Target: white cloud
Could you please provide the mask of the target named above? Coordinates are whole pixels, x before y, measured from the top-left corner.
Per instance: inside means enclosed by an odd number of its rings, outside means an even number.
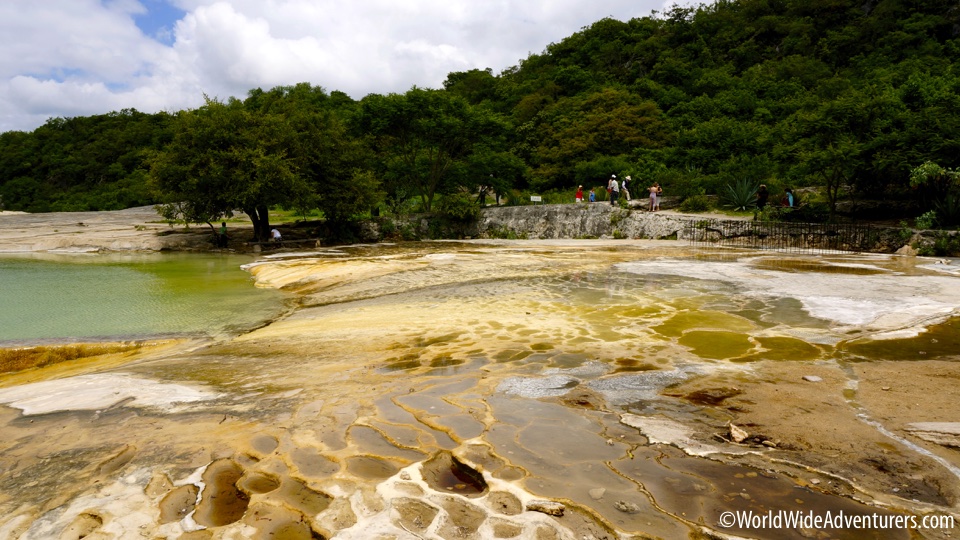
[[[622,20],[649,15],[652,9],[664,9],[663,0],[492,0],[485,2],[461,0],[168,0],[186,13],[170,30],[169,40],[160,41],[141,32],[135,21],[161,0],[3,0],[0,9],[0,130],[32,130],[50,117],[100,114],[131,107],[148,113],[200,106],[204,94],[221,98],[246,96],[247,90],[308,82],[328,90],[341,90],[358,99],[370,93],[404,92],[412,86],[439,87],[449,72],[490,68],[496,73],[606,16]]]

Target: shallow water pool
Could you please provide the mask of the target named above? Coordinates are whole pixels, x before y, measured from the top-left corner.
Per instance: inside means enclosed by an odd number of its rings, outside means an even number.
[[[279,292],[255,287],[250,275],[240,268],[252,258],[235,255],[165,254],[104,255],[100,254],[47,255],[0,255],[0,346],[21,343],[87,340],[136,339],[161,336],[212,335],[235,332],[253,327],[283,312],[285,295]]]

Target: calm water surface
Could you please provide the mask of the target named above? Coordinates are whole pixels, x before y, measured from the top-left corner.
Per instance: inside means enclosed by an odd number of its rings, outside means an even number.
[[[129,339],[177,335],[214,335],[233,332],[252,327],[284,311],[284,294],[255,287],[252,278],[239,266],[252,261],[250,257],[227,254],[137,254],[115,255],[89,254],[63,255],[32,254],[0,256],[0,344],[87,339]]]
[[[269,259],[248,268],[260,283],[296,294],[297,311],[263,327],[200,346],[134,351],[120,366],[114,358],[84,361],[82,374],[63,376],[67,366],[40,368],[22,385],[15,373],[0,379],[0,538],[254,538],[652,538],[750,537],[803,539],[807,529],[720,528],[722,512],[805,512],[862,515],[889,511],[956,513],[955,456],[936,461],[907,444],[902,422],[949,422],[960,350],[955,322],[929,326],[960,309],[958,277],[904,258],[849,256],[810,257],[754,251],[696,250],[661,243],[584,241],[434,242],[342,247]],[[57,260],[1,260],[3,331],[35,332],[57,315],[90,335],[218,331],[258,321],[282,303],[267,291],[255,289],[237,257],[157,256],[110,259],[94,256]],[[828,529],[823,537],[855,540],[921,537],[911,531]],[[776,441],[777,449],[724,442],[731,423]],[[561,521],[523,507],[534,498],[564,502],[567,512]],[[60,319],[48,335],[63,336],[67,323]],[[134,328],[126,324],[141,317],[153,323]],[[200,495],[210,485],[217,498]]]

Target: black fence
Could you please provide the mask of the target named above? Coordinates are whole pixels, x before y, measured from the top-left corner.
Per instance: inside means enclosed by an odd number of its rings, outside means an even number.
[[[692,245],[705,247],[712,246],[750,248],[803,253],[816,253],[836,251],[857,252],[873,251],[880,241],[881,231],[868,225],[854,224],[818,224],[706,219],[691,221],[684,228],[683,238],[688,240]]]

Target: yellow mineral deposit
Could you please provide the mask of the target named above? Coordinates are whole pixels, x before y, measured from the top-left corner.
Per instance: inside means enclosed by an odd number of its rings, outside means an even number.
[[[261,260],[247,268],[260,286],[282,288],[299,298],[294,312],[244,335],[126,351],[124,361],[91,359],[81,373],[36,367],[29,379],[0,379],[0,538],[309,539],[528,539],[703,538],[720,534],[769,538],[802,537],[812,531],[721,527],[722,512],[797,510],[854,514],[956,514],[960,500],[959,454],[916,427],[956,423],[956,382],[960,375],[960,275],[884,256],[827,255],[805,256],[757,252],[693,250],[675,242],[583,241],[446,242],[352,247]],[[830,538],[912,538],[921,532],[904,530],[830,530]]]

